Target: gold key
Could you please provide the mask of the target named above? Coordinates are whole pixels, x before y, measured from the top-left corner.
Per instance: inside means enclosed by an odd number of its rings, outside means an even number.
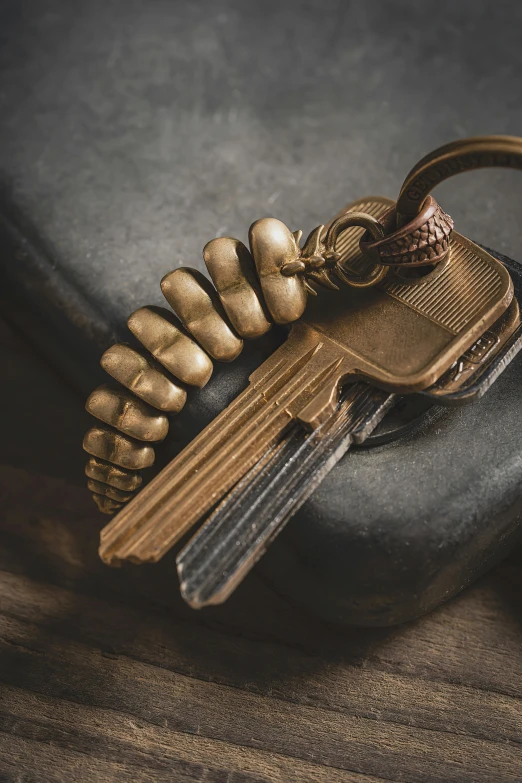
[[[251,377],[249,386],[103,530],[99,555],[110,565],[126,560],[134,562],[155,562],[195,524],[205,516],[284,435],[296,420],[312,431],[325,422],[336,407],[343,383],[362,380],[387,391],[406,393],[422,390],[432,385],[505,311],[514,295],[511,280],[504,267],[482,249],[453,232],[449,257],[426,276],[406,282],[390,275],[374,287],[325,292],[309,302],[304,319],[294,325],[287,340]],[[346,273],[360,272],[365,262],[355,250],[362,232],[351,230],[339,238],[337,249],[352,262]],[[355,202],[349,209],[379,216],[394,202],[379,198]]]

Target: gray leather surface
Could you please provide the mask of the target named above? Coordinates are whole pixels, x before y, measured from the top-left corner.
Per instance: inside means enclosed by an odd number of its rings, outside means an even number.
[[[54,267],[81,288],[94,307],[112,324],[119,325],[135,306],[161,301],[158,284],[163,274],[180,263],[202,267],[201,250],[207,240],[223,233],[245,238],[251,221],[271,214],[306,232],[338,211],[349,200],[371,192],[395,197],[407,170],[427,151],[455,137],[493,132],[518,134],[522,127],[520,30],[522,5],[477,0],[430,2],[348,2],[341,0],[286,2],[242,0],[90,0],[3,0],[1,13],[0,172],[8,196],[42,239]],[[520,257],[520,200],[522,180],[518,172],[482,172],[448,182],[436,193],[463,233],[515,257]]]

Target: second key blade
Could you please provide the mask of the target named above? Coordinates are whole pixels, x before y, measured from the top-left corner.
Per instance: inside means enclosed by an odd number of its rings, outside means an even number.
[[[194,608],[224,602],[265,551],[267,547],[354,442],[362,442],[378,424],[397,399],[396,395],[376,389],[362,383],[353,384],[343,397],[337,409],[324,424],[310,434],[296,423],[282,440],[255,466],[229,495],[178,556],[177,562],[183,598]]]

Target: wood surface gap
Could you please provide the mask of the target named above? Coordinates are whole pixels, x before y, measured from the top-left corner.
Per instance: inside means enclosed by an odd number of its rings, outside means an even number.
[[[52,747],[52,753],[45,755],[46,745],[38,740],[11,736],[0,732],[0,736],[9,738],[9,757],[5,760],[12,765],[13,745],[27,749],[25,755],[39,762],[39,770],[44,776],[38,778],[48,783],[55,781],[62,783],[77,780],[78,762],[86,761],[89,768],[82,770],[96,783],[109,780],[113,783],[138,783],[142,782],[155,783],[162,781],[173,783],[172,767],[166,770],[139,768],[129,763],[123,764],[104,759],[100,759],[81,751]],[[202,764],[189,764],[182,762],[183,766],[188,769],[176,769],[176,783],[193,783],[197,780],[211,783],[213,774],[217,773],[215,780],[219,783],[218,775],[225,770],[215,767],[202,768]],[[237,783],[270,783],[268,778],[239,773],[236,778]],[[12,778],[2,777],[2,782],[11,780],[16,783],[21,780],[18,775]],[[56,771],[60,769],[59,777],[52,776]],[[194,770],[200,773],[196,778],[193,774]],[[111,777],[107,779],[106,774],[110,770]],[[69,776],[63,778],[63,772]],[[30,778],[31,782],[37,778]]]
[[[353,774],[364,779],[368,778],[379,783],[400,783],[395,779],[381,776],[377,778],[362,772],[347,769],[328,764],[317,764],[312,761],[291,755],[255,747],[250,747],[212,737],[206,737],[189,732],[185,732],[162,727],[156,723],[149,721],[142,716],[137,716],[132,713],[124,713],[120,711],[116,713],[119,719],[126,715],[136,720],[141,724],[146,723],[153,730],[159,729],[170,735],[187,739],[192,742],[196,739],[207,740],[213,751],[218,752],[224,748],[234,750],[239,749],[248,750],[249,754],[263,762],[275,759],[300,763],[307,768],[307,772],[318,773],[325,770],[335,770],[341,773]],[[8,690],[15,696],[17,691],[22,700],[27,693],[37,696],[40,701],[50,702],[52,706],[55,702],[85,708],[94,713],[112,713],[110,709],[97,707],[58,697],[51,697],[47,695],[25,689],[21,689],[11,686]],[[45,723],[32,718],[26,721],[38,726],[46,727]],[[11,732],[5,729],[0,724],[0,734],[11,736]],[[17,715],[0,711],[0,720],[2,715],[8,715],[16,719]],[[23,738],[29,741],[45,741],[27,737]],[[325,780],[330,780],[330,772]],[[85,751],[85,755],[93,755]],[[79,734],[77,726],[75,731]]]
[[[325,763],[317,764],[312,761],[307,760],[291,755],[278,752],[277,755],[270,750],[259,749],[248,747],[249,751],[257,751],[259,755],[286,760],[305,765],[309,768],[314,766],[318,771],[333,770],[351,775],[355,775],[364,783],[364,779],[369,779],[378,783],[401,783],[401,781],[394,778],[382,777],[376,778],[372,775],[362,772],[348,769]],[[245,746],[237,743],[227,742],[216,738],[198,735],[187,732],[177,732],[184,737],[197,737],[212,741],[221,747],[245,750]],[[90,758],[95,758],[97,757],[85,750],[76,750],[74,751]],[[12,732],[5,730],[0,725],[0,735],[13,736]],[[24,737],[29,742],[43,743],[47,741]],[[43,724],[33,721],[36,726],[45,726]],[[157,724],[149,723],[151,727],[158,728]],[[130,766],[134,766],[139,769],[138,765],[130,762]],[[324,780],[332,780],[328,772],[328,777]],[[141,717],[139,721],[144,721]],[[215,749],[219,752],[219,747]],[[14,735],[18,737],[21,735]]]
[[[262,692],[238,686],[226,681],[194,674],[182,669],[161,665],[131,654],[122,652],[110,656],[101,648],[76,638],[53,632],[50,637],[69,641],[113,660],[126,660],[163,672],[175,674],[186,679],[204,684],[213,685],[243,693],[254,699],[259,698],[308,708],[312,706],[309,702],[276,695],[272,692]],[[406,720],[406,721],[393,720],[382,715],[376,716],[364,714],[356,710],[349,711],[340,707],[333,707],[325,702],[315,700],[313,707],[321,712],[349,716],[362,720],[421,731],[455,735],[455,731],[448,728],[437,727],[436,729]],[[494,745],[504,745],[508,742],[522,746],[522,701],[519,697],[490,690],[476,688],[468,685],[454,682],[449,684],[461,690],[485,694],[493,693],[513,702],[519,707],[521,726],[521,732],[519,737],[495,739],[488,735],[469,731],[459,730],[460,736],[484,741]],[[31,653],[46,655],[45,650],[9,640],[0,634],[0,642]],[[38,627],[48,633],[48,629],[29,622],[22,618],[0,611],[0,617],[4,616],[19,622],[28,627]],[[398,679],[409,678],[414,681],[420,679],[411,675],[396,675],[385,670],[378,670],[383,674]],[[440,680],[423,678],[423,682],[439,684]],[[4,679],[0,671],[0,681],[8,685],[9,681]],[[64,701],[81,704],[77,701],[60,697]],[[28,689],[32,694],[39,694],[39,691]],[[151,722],[152,726],[157,725]]]
[[[362,738],[373,748],[373,755],[382,753],[381,742],[394,756],[397,751],[392,751],[392,747],[398,748],[405,742],[407,737],[414,736],[418,747],[416,753],[410,755],[408,762],[413,770],[419,771],[418,764],[425,755],[428,747],[437,748],[434,755],[430,753],[430,764],[446,769],[448,774],[457,762],[455,758],[448,760],[447,756],[463,753],[468,760],[475,759],[478,751],[487,752],[487,758],[509,763],[514,762],[509,743],[495,743],[488,740],[467,737],[448,733],[449,745],[443,740],[439,731],[408,726],[399,728],[409,728],[409,732],[399,731],[382,737],[369,730],[370,719],[335,713],[336,718],[321,708],[299,705],[297,712],[286,711],[288,717],[284,718],[274,708],[278,700],[270,696],[255,700],[256,706],[248,706],[253,694],[238,691],[238,696],[231,699],[233,689],[216,683],[204,683],[207,687],[194,694],[192,678],[179,675],[174,681],[162,679],[162,708],[167,695],[165,688],[178,692],[178,699],[195,698],[195,705],[206,703],[209,707],[213,702],[227,704],[234,714],[240,714],[247,707],[247,714],[253,725],[273,726],[275,720],[290,720],[305,731],[307,726],[320,725],[325,738],[331,733],[333,744],[322,746],[322,765],[346,769],[333,762],[338,753],[336,743],[342,734],[352,753],[360,753]],[[58,647],[61,651],[57,659],[53,647],[53,637],[46,645],[45,658],[50,662],[57,660],[54,668],[58,674],[56,684],[62,687],[63,667],[63,657],[73,665],[74,677],[90,681],[97,676],[101,681],[109,676],[114,677],[118,670],[119,684],[114,686],[114,693],[121,697],[122,688],[128,687],[130,671],[134,671],[136,683],[147,683],[146,690],[150,694],[151,689],[159,683],[149,675],[157,669],[149,664],[139,664],[138,671],[122,656],[117,660],[105,659],[103,676],[97,657],[92,655],[92,649],[85,644],[71,643],[65,649]],[[306,742],[300,754],[295,754],[296,758],[309,762],[313,760],[308,757],[310,745]],[[301,736],[300,732],[287,723],[284,731],[290,734],[284,741]],[[372,774],[380,774],[378,760],[377,768],[367,770]],[[503,753],[494,753],[492,749],[500,745]],[[201,731],[199,726],[197,734],[209,738],[208,733]],[[294,753],[285,753],[279,748],[277,753],[294,757]],[[252,747],[252,741],[244,740],[243,746]],[[141,720],[143,715],[132,712],[133,717]],[[31,691],[31,687],[24,681],[24,690]],[[54,685],[51,666],[48,676]],[[216,740],[220,738],[213,733],[210,738]],[[35,676],[33,659],[31,676]],[[179,733],[195,733],[181,730],[178,726]],[[99,710],[100,704],[91,705]],[[26,653],[34,657],[39,653]],[[522,754],[517,756],[522,764]],[[111,709],[104,705],[101,709]],[[106,693],[100,698],[107,698]],[[437,743],[433,742],[437,735]]]
[[[424,672],[420,675],[418,671],[410,671],[398,668],[392,661],[385,665],[385,660],[368,653],[364,660],[364,668],[383,674],[389,674],[413,681],[420,680],[435,684],[443,684],[486,694],[493,693],[503,697],[519,701],[522,695],[498,688],[492,685],[487,687],[465,681],[450,675],[442,676],[435,676],[431,673]],[[241,634],[237,628],[235,634],[213,623],[185,622],[184,618],[176,618],[180,629],[189,627],[223,638],[235,638],[252,643],[257,647],[261,645],[280,647],[285,650],[290,650],[306,657],[313,661],[322,659],[320,654],[311,653],[306,646],[287,644],[279,638],[271,636],[264,638],[247,633]],[[72,597],[83,596],[88,602],[99,601],[98,597],[89,592],[76,592],[50,581],[41,582],[24,578],[25,582],[32,585],[37,592],[42,585]],[[186,674],[183,670],[155,662],[153,663],[137,655],[121,654],[143,663],[148,663],[164,670]],[[0,615],[25,621],[23,617],[0,608]],[[362,664],[353,659],[344,664],[350,668],[360,669]],[[83,639],[69,634],[61,634],[61,638],[75,640],[83,644]],[[16,577],[21,575],[4,568],[0,570],[0,576],[4,574]],[[155,614],[156,618],[165,621],[169,620],[168,612]],[[115,610],[121,609],[121,601],[105,602],[112,605]],[[214,681],[199,675],[198,678],[203,682]],[[133,612],[134,608],[130,602],[124,606]],[[38,627],[46,628],[45,624],[33,623]],[[502,657],[502,652],[496,652]]]
[[[123,659],[135,662],[159,671],[171,673],[203,684],[218,685],[225,688],[248,694],[249,697],[266,699],[307,707],[311,706],[307,701],[303,702],[296,699],[282,698],[271,693],[269,695],[253,690],[246,689],[226,682],[189,674],[185,671],[155,664],[138,657],[119,652],[115,657],[108,656],[114,660]],[[319,707],[322,712],[343,715],[347,714],[355,718],[389,724],[407,728],[414,728],[420,731],[431,731],[435,730],[420,725],[388,719],[381,715],[379,718],[368,715],[362,715],[356,711],[351,712],[322,703]],[[28,646],[19,642],[14,642],[0,635],[0,642],[25,651],[45,656],[45,650]],[[485,739],[488,743],[503,744],[507,741],[522,745],[522,737],[508,740],[497,740],[470,732],[460,731],[459,735],[479,739]],[[102,649],[68,637],[62,637],[58,634],[52,634],[58,638],[68,639],[74,643],[79,644],[94,652],[100,652],[101,656],[106,657]],[[442,728],[436,728],[437,733],[447,733],[452,735],[456,732]],[[81,702],[61,697],[57,700],[80,704]],[[18,618],[12,618],[31,628],[31,624]],[[517,703],[521,701],[515,697],[502,695],[504,698],[511,699]],[[8,680],[4,680],[0,672],[0,681],[8,685]],[[39,691],[28,689],[32,693],[36,695]],[[318,709],[318,702],[313,705]],[[460,686],[464,689],[468,686]],[[157,725],[151,722],[151,726]]]
[[[391,668],[382,665],[382,659],[368,655],[363,664],[354,662],[347,663],[348,668],[359,671],[363,665],[365,670],[371,669],[377,673],[388,675],[406,680],[416,681],[420,679],[425,683],[442,684],[478,693],[494,693],[504,698],[511,699],[517,702],[522,700],[522,695],[500,690],[490,687],[486,688],[450,677],[445,678],[430,676],[423,673],[421,678],[418,673]],[[221,628],[217,628],[211,624],[190,624],[195,628],[223,638],[235,638],[248,642],[252,642],[257,646],[262,645],[279,647],[296,652],[311,660],[320,659],[319,655],[310,654],[306,648],[300,646],[296,647],[287,646],[279,640],[270,638],[264,639],[247,635],[225,633]],[[156,666],[158,669],[187,676],[187,672],[182,668],[159,663],[128,652],[121,652],[114,655],[128,658],[147,665]],[[46,623],[41,624],[28,620],[23,616],[0,608],[0,617],[4,616],[44,630],[48,630]],[[103,648],[84,641],[83,637],[59,632],[53,629],[53,633],[60,638],[87,645],[104,653]],[[90,600],[98,600],[88,593],[75,593],[54,583],[44,583],[32,582],[33,585],[44,584],[67,594],[76,596],[81,595]],[[198,675],[190,674],[192,678],[204,682],[215,682],[213,678],[206,677],[202,674]],[[4,573],[17,576],[12,572],[0,571],[0,575]],[[237,687],[224,682],[222,682],[229,687]],[[181,620],[180,626],[187,625]],[[373,665],[368,668],[368,661]],[[392,661],[389,666],[394,667]]]

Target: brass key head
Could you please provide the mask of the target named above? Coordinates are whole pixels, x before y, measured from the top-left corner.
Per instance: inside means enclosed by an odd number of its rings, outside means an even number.
[[[483,249],[458,233],[452,233],[450,258],[430,274],[405,282],[391,275],[373,289],[344,288],[338,292],[327,292],[309,302],[304,321],[340,344],[345,344],[356,369],[375,383],[399,391],[409,392],[426,388],[478,339],[505,311],[513,298],[513,285],[508,272],[502,264]],[[353,202],[347,209],[372,212],[376,216],[394,202],[383,197]],[[361,254],[353,251],[355,242],[362,234],[361,229],[349,229],[342,252],[354,268],[363,261]]]
[[[344,287],[339,291],[321,291],[321,295],[310,300],[304,318],[295,325],[284,349],[295,361],[296,353],[313,350],[323,354],[323,364],[344,357],[332,374],[329,387],[322,390],[297,417],[311,428],[319,425],[333,410],[339,387],[348,376],[368,381],[379,387],[401,393],[420,391],[431,385],[505,312],[513,297],[512,281],[505,267],[484,250],[460,234],[453,231],[449,258],[430,273],[407,282],[390,275],[376,287],[362,289]],[[352,271],[362,272],[365,261],[357,248],[363,230],[350,228],[338,244]],[[369,212],[377,217],[393,203],[389,199],[375,198],[354,202],[346,209]],[[259,383],[272,369],[270,359],[250,378],[254,384]]]

